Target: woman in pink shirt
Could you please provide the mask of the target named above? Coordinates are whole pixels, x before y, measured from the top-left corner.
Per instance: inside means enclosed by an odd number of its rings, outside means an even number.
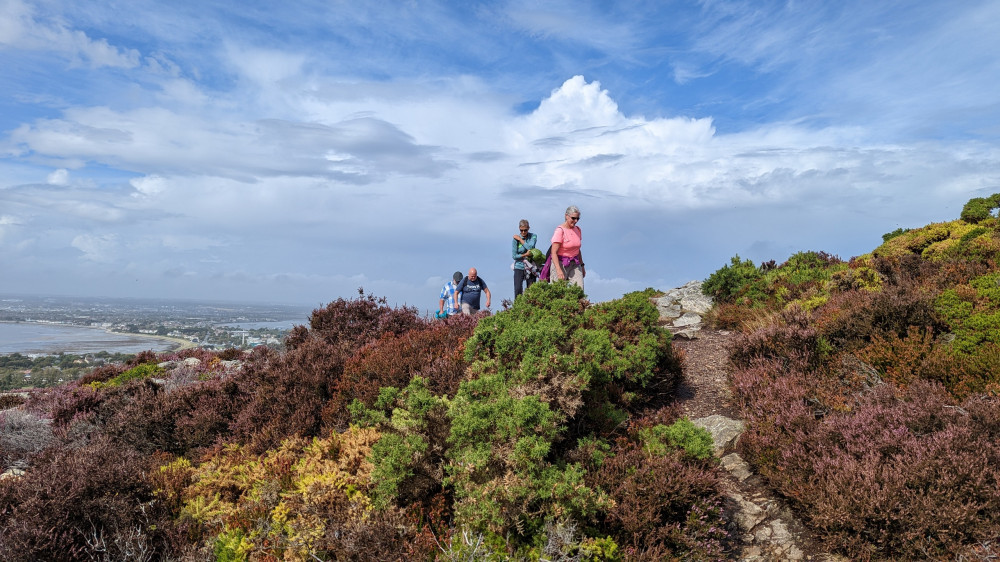
[[[566,209],[564,223],[556,228],[552,238],[551,259],[552,280],[561,280],[565,279],[583,289],[586,272],[581,251],[582,234],[580,229],[577,225],[580,217],[580,210],[575,206],[571,206]]]

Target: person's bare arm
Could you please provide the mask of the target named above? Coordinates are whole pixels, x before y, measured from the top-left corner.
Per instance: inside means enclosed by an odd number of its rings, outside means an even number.
[[[550,258],[551,256],[551,268],[555,270],[556,272],[557,279],[562,280],[566,279],[565,273],[562,268],[560,260],[558,256],[558,251],[561,247],[561,243],[553,243],[551,249]]]

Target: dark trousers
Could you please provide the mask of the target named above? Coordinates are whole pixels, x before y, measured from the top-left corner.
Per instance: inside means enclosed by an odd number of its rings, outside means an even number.
[[[515,298],[523,293],[525,283],[527,287],[530,287],[534,282],[537,277],[525,275],[525,271],[522,269],[514,269],[514,292]]]

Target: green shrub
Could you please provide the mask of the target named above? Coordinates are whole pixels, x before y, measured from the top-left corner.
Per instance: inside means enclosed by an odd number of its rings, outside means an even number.
[[[1000,194],[995,194],[986,198],[971,198],[964,206],[961,213],[961,219],[970,223],[978,223],[990,217],[993,211],[1000,206]]]
[[[731,302],[742,296],[754,301],[763,296],[759,294],[748,295],[754,285],[762,279],[764,273],[750,260],[741,261],[739,255],[734,255],[729,265],[724,266],[709,276],[704,282],[702,288],[703,293],[720,302]]]
[[[432,396],[424,379],[416,376],[405,389],[383,388],[374,407],[368,409],[357,399],[350,407],[357,423],[377,428],[382,435],[373,446],[368,458],[372,465],[372,504],[380,510],[395,505],[405,506],[410,503],[426,501],[438,489],[444,473],[444,456],[447,446],[446,439],[449,427],[446,417],[447,400]]]
[[[542,532],[540,525],[547,517],[568,517],[582,522],[609,505],[606,494],[585,484],[582,464],[558,454],[592,433],[611,432],[633,411],[670,395],[680,370],[667,333],[657,325],[658,314],[645,293],[631,293],[618,300],[591,307],[578,287],[564,283],[534,284],[507,311],[482,319],[466,346],[472,379],[463,382],[449,407],[451,427],[447,483],[453,487],[456,499],[455,512],[458,525],[500,539],[517,529],[518,543]]]
[[[883,243],[887,242],[891,239],[901,235],[909,231],[909,228],[904,228],[900,227],[888,233],[882,235]]]
[[[90,386],[96,390],[103,388],[121,386],[133,380],[140,380],[150,378],[164,373],[164,369],[153,363],[147,363],[138,365],[118,375],[103,383],[97,381],[90,383]]]
[[[640,430],[639,436],[647,452],[653,455],[663,456],[671,448],[680,449],[690,456],[697,459],[705,459],[711,457],[714,452],[712,436],[708,431],[693,424],[687,417],[678,420],[669,426],[661,424]]]
[[[247,554],[252,550],[253,544],[246,537],[242,529],[232,529],[221,533],[216,539],[213,551],[216,562],[245,562],[247,559]]]

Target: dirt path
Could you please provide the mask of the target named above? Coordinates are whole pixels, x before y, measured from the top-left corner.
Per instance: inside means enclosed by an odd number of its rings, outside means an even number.
[[[825,553],[808,529],[803,526],[781,498],[777,497],[765,484],[736,454],[723,457],[723,465],[727,470],[722,486],[728,498],[734,521],[733,533],[738,537],[738,545],[732,559],[747,562],[796,561],[834,562],[846,559]],[[684,378],[677,392],[677,399],[685,416],[696,419],[718,414],[733,419],[740,419],[728,383],[728,346],[736,337],[735,332],[702,330],[692,339],[678,337],[674,339],[674,346],[684,352]]]
[[[727,347],[735,336],[734,332],[701,330],[697,339],[674,338],[674,346],[684,352],[684,378],[677,391],[677,398],[685,415],[692,419],[718,414],[737,419],[738,413],[732,403],[732,396],[728,386],[727,377],[728,355]]]

